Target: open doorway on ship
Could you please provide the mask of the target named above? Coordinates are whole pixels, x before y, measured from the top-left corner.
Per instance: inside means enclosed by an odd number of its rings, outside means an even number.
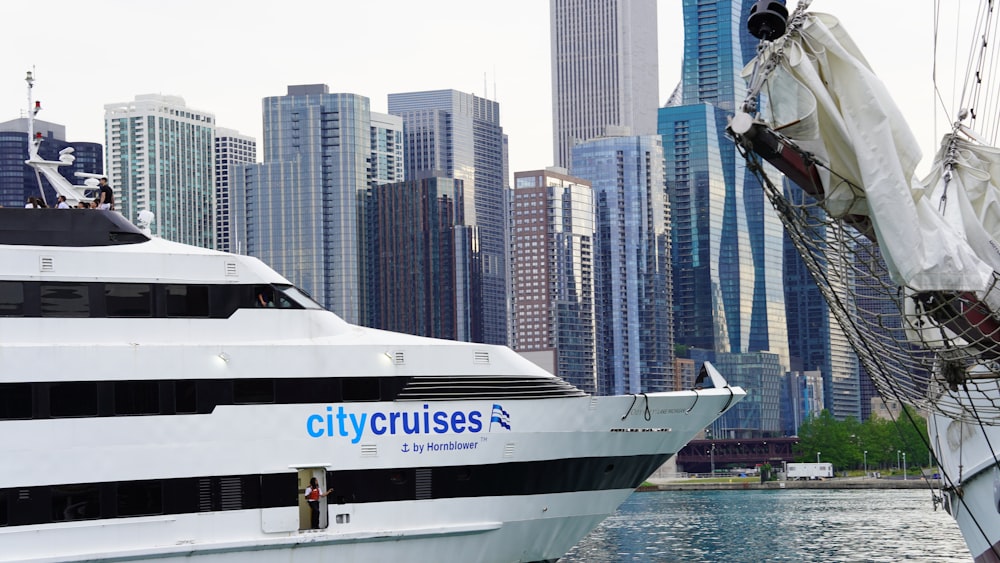
[[[325,529],[328,525],[327,497],[322,495],[328,490],[326,479],[326,469],[322,467],[298,468],[299,508],[299,530],[320,529]]]

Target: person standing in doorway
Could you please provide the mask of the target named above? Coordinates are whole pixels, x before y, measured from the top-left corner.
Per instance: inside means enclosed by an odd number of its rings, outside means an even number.
[[[310,508],[311,526],[312,529],[319,529],[319,518],[320,514],[319,505],[319,499],[327,496],[333,492],[333,489],[331,488],[324,492],[320,492],[317,478],[313,477],[310,481],[309,487],[306,488],[304,495]]]
[[[106,176],[99,179],[99,194],[98,199],[100,203],[98,208],[108,210],[114,210],[114,194],[112,189],[109,185]]]

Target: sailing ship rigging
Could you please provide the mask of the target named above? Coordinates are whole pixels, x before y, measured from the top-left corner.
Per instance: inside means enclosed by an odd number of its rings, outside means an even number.
[[[942,466],[945,505],[956,518],[977,561],[1000,561],[1000,260],[1000,151],[995,146],[1000,116],[998,92],[988,90],[1000,62],[996,52],[996,17],[993,0],[984,1],[964,34],[972,42],[969,57],[953,117],[926,177],[917,176],[922,153],[906,119],[839,20],[829,15],[807,11],[811,2],[802,0],[790,14],[782,2],[762,0],[755,4],[747,23],[749,31],[760,40],[757,56],[744,72],[749,88],[744,104],[730,120],[729,133],[765,191],[836,319],[881,395],[914,406],[928,413],[931,444]],[[943,80],[935,64],[935,104],[946,107]],[[941,23],[943,4],[937,2],[936,25]]]

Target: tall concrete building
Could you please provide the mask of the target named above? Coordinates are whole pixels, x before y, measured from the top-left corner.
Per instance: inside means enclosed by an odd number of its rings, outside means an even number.
[[[756,178],[747,170],[733,143],[724,136],[728,117],[747,91],[739,72],[754,53],[757,42],[744,29],[751,2],[747,0],[684,0],[685,43],[682,104],[659,109],[659,128],[667,158],[667,176],[672,208],[675,336],[678,344],[726,353],[740,354],[767,351],[777,355],[783,372],[790,368],[783,279],[782,226]]]
[[[149,94],[137,96],[133,101],[105,105],[105,121],[107,174],[116,198],[116,209],[133,221],[141,210],[148,209],[157,216],[151,228],[153,233],[169,240],[209,248],[216,247],[214,151],[216,124],[214,114],[187,107],[182,97]]]
[[[674,347],[671,275],[671,253],[670,206],[666,191],[664,155],[660,137],[654,136],[598,138],[575,145],[573,149],[573,174],[589,181],[593,186],[595,215],[594,268],[595,305],[597,333],[598,394],[621,394],[671,390],[674,385]]]
[[[596,366],[593,257],[594,234],[594,194],[589,182],[566,174],[564,169],[551,168],[546,170],[516,172],[510,212],[511,235],[510,239],[512,316],[512,348],[567,381],[590,394],[598,391]]]
[[[217,127],[215,139],[215,185],[216,215],[216,236],[217,248],[222,251],[240,253],[245,242],[233,236],[233,219],[232,196],[234,175],[233,170],[238,167],[256,162],[256,140],[252,137],[240,134],[238,131]]]
[[[373,308],[367,221],[371,218],[367,205],[371,187],[378,183],[372,174],[372,160],[386,162],[384,180],[391,181],[393,167],[378,152],[391,154],[393,161],[403,158],[401,146],[372,148],[372,139],[380,135],[372,129],[395,129],[396,133],[382,135],[396,140],[401,132],[401,122],[388,116],[372,115],[368,98],[355,94],[330,92],[326,84],[289,85],[286,95],[268,97],[263,99],[263,163],[243,167],[239,180],[244,187],[237,203],[237,231],[245,229],[248,254],[258,257],[308,292],[323,305],[351,323],[364,324],[370,320]]]
[[[416,180],[429,177],[454,178],[463,182],[465,223],[478,231],[479,246],[475,255],[481,272],[481,287],[474,289],[473,294],[482,296],[482,327],[473,331],[482,335],[482,342],[489,344],[507,344],[507,248],[508,160],[506,138],[500,124],[500,107],[497,102],[453,90],[388,94],[389,113],[403,118],[404,127],[406,180]]]
[[[28,158],[28,118],[18,118],[0,124],[0,207],[19,207],[24,205],[27,198],[43,196],[48,205],[52,206],[56,200],[56,192],[43,177],[41,193],[38,178],[32,168],[24,163]],[[34,131],[40,135],[39,155],[46,160],[58,161],[60,151],[72,146],[74,159],[73,164],[58,168],[62,176],[75,185],[82,184],[82,180],[73,175],[77,172],[96,174],[103,173],[103,148],[101,144],[89,142],[67,142],[65,126],[34,119]]]
[[[554,160],[557,166],[569,168],[571,161],[573,143],[610,135],[651,135],[656,133],[657,109],[660,105],[658,83],[657,0],[550,0],[551,52]]]

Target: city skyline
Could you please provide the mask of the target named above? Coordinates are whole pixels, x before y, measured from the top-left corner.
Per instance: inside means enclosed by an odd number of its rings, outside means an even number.
[[[218,125],[262,140],[262,99],[282,94],[288,84],[329,83],[332,92],[357,94],[371,98],[373,111],[386,112],[389,92],[453,89],[486,97],[502,104],[501,124],[510,138],[510,171],[542,169],[553,164],[548,2],[518,0],[479,9],[457,0],[437,0],[421,4],[383,0],[337,7],[311,1],[300,3],[298,10],[275,12],[245,3],[178,1],[168,11],[155,13],[161,30],[185,30],[170,41],[148,43],[149,26],[134,24],[145,16],[133,4],[118,0],[101,0],[84,4],[56,0],[46,5],[44,34],[34,25],[9,26],[0,40],[7,55],[0,63],[0,121],[19,117],[26,108],[24,72],[35,69],[35,96],[44,103],[40,119],[65,125],[69,139],[103,143],[103,104],[151,93],[179,96],[193,109],[216,114]],[[837,14],[902,106],[928,160],[943,129],[932,127],[931,42],[933,6],[898,0],[862,4],[860,0],[814,0],[810,10]],[[680,2],[658,2],[660,103],[664,103],[680,78],[683,36]],[[424,32],[417,43],[395,42],[420,21],[432,22],[441,42]],[[29,3],[3,6],[9,22],[40,17]],[[894,29],[906,29],[912,41],[885,41],[883,21],[895,19]],[[73,50],[94,48],[99,55],[83,64],[72,56]],[[940,124],[951,119],[936,112]],[[320,17],[298,17],[312,12]]]

